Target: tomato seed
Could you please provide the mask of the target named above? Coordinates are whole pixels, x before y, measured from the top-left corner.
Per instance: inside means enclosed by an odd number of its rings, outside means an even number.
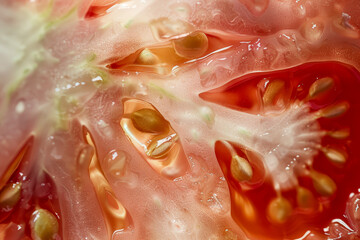
[[[58,222],[56,218],[52,213],[47,210],[43,209],[38,209],[33,212],[31,218],[30,222],[32,235],[33,239],[44,240],[48,240],[55,239],[57,234],[59,230],[59,226]]]
[[[344,139],[348,137],[349,137],[350,133],[350,130],[348,129],[341,129],[343,130],[333,131],[328,131],[327,134],[328,135],[336,139]]]
[[[344,114],[349,108],[349,104],[345,102],[342,102],[337,104],[329,106],[319,111],[319,116],[327,118],[331,118],[338,117]]]
[[[286,199],[282,197],[277,197],[270,202],[267,209],[267,213],[270,221],[280,224],[284,223],[288,220],[292,213],[292,207],[289,201]]]
[[[312,171],[310,175],[313,180],[313,184],[315,189],[319,194],[323,196],[328,197],[334,194],[337,188],[337,187],[334,181],[328,176],[324,174],[314,171]]]
[[[160,61],[158,57],[148,49],[146,48],[143,50],[142,50],[135,62],[136,63],[144,65],[154,65],[159,63]]]
[[[322,148],[322,150],[326,157],[330,160],[335,163],[342,164],[344,164],[346,162],[347,158],[345,154],[335,149],[331,148]]]
[[[232,176],[237,180],[241,182],[244,181],[250,181],[253,176],[253,171],[251,166],[247,160],[237,155],[236,155],[232,157],[230,168]]]
[[[161,139],[155,138],[152,140],[148,147],[148,149],[146,152],[147,156],[151,157],[152,158],[160,158],[164,156],[168,153],[175,142],[176,142],[178,138],[177,134],[173,134],[169,136]]]
[[[146,108],[135,111],[131,114],[130,118],[135,128],[141,132],[156,133],[166,132],[167,131],[169,127],[169,123],[155,110],[147,108]]]
[[[317,202],[314,196],[311,191],[303,187],[298,187],[297,190],[297,195],[296,197],[298,206],[303,209],[315,209],[317,205]]]
[[[1,190],[0,195],[0,207],[4,209],[7,209],[12,208],[16,205],[20,198],[21,194],[21,183],[10,183],[12,184],[8,184]]]
[[[265,106],[270,106],[268,105],[274,104],[274,101],[280,92],[284,89],[285,85],[285,84],[283,81],[279,80],[273,80],[275,81],[271,81],[266,88],[263,96],[262,99]]]
[[[335,85],[335,84],[333,79],[329,77],[325,77],[317,80],[313,83],[309,89],[309,95],[312,99],[313,98],[326,91],[327,91]]]
[[[208,40],[207,35],[201,32],[193,32],[185,37],[177,39],[173,41],[173,46],[177,54],[182,57],[191,59],[200,57],[207,51],[208,47]]]

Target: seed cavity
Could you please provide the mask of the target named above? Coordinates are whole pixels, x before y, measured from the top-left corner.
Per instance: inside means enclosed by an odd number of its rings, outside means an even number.
[[[147,148],[146,155],[152,158],[161,158],[168,154],[174,144],[178,139],[178,137],[176,133],[169,135],[168,137],[162,138],[155,137],[148,146]]]
[[[89,156],[91,158],[89,163],[88,168],[90,179],[94,187],[95,193],[99,204],[102,211],[105,222],[107,229],[108,235],[110,236],[116,231],[122,230],[131,224],[131,217],[120,201],[116,197],[114,191],[105,176],[98,157],[96,146],[92,137],[85,127],[83,129],[83,133],[87,144],[93,148],[93,154]]]
[[[274,198],[269,204],[267,210],[268,217],[270,221],[275,223],[282,224],[286,222],[288,220],[292,213],[292,207],[289,201],[286,199],[280,196],[281,197]]]
[[[159,63],[160,61],[160,59],[150,50],[146,48],[143,50],[142,50],[135,62],[135,63],[145,65],[155,65]]]
[[[30,222],[32,237],[35,240],[47,240],[56,239],[57,234],[59,230],[59,225],[57,219],[52,213],[47,210],[43,209],[38,209],[33,212],[31,217]]]
[[[265,90],[264,94],[262,98],[264,105],[267,106],[274,104],[274,102],[279,93],[284,89],[285,85],[285,84],[283,81],[279,80],[275,80],[268,83],[268,84]]]
[[[347,157],[345,153],[335,149],[331,148],[322,148],[322,150],[325,155],[328,159],[334,163],[341,164],[342,164],[346,163]]]
[[[132,113],[130,117],[131,120],[133,124],[136,129],[142,132],[153,133],[160,133],[168,131],[169,127],[169,123],[162,116],[158,111],[148,108],[143,108]]]
[[[349,108],[349,104],[346,102],[341,102],[327,107],[319,111],[319,117],[332,118],[338,117],[344,114]]]
[[[1,177],[0,178],[0,190],[3,188],[11,177],[12,175],[17,169],[24,157],[28,150],[30,143],[31,141],[32,143],[33,138],[32,138],[28,140],[26,144],[22,149],[11,163],[7,169],[6,168],[5,174]]]
[[[298,206],[303,209],[307,209],[312,210],[316,208],[317,204],[317,202],[312,192],[309,190],[303,187],[298,187],[297,190],[297,194],[296,198]]]
[[[21,194],[21,186],[22,184],[18,182],[19,183],[13,183],[5,185],[5,187],[1,190],[0,195],[0,208],[7,210],[9,210],[13,208],[16,205],[20,198]]]
[[[182,57],[190,59],[201,57],[207,50],[208,48],[208,39],[206,35],[202,32],[193,32],[186,36],[185,37],[173,40],[173,46],[177,54]]]
[[[324,77],[315,81],[310,87],[309,90],[309,94],[310,98],[314,98],[318,96],[318,95],[327,91],[332,88],[335,84],[334,80],[332,78],[328,77]]]
[[[315,189],[320,195],[325,197],[329,197],[335,193],[337,188],[337,187],[334,181],[328,176],[324,174],[314,171],[312,171],[310,175],[313,181],[313,185]]]
[[[253,171],[251,166],[247,160],[237,155],[234,155],[232,158],[230,168],[232,176],[238,181],[241,182],[245,181],[249,181],[252,179],[253,175]]]

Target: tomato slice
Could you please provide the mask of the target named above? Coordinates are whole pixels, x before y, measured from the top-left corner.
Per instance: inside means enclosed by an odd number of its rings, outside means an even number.
[[[360,84],[360,74],[354,67],[338,62],[323,62],[319,63],[309,63],[288,69],[270,72],[249,74],[238,78],[219,88],[199,94],[202,99],[248,114],[258,115],[260,122],[257,132],[253,133],[251,146],[244,146],[234,142],[218,141],[215,146],[216,156],[230,188],[232,207],[232,216],[248,235],[257,239],[270,239],[297,238],[303,236],[309,229],[321,232],[334,219],[347,220],[343,217],[349,195],[356,193],[360,185],[359,167],[360,145],[360,101],[357,95]],[[260,157],[265,169],[261,169],[253,156],[255,154]],[[260,176],[264,177],[261,184],[252,184]],[[259,175],[259,171],[267,172]]]

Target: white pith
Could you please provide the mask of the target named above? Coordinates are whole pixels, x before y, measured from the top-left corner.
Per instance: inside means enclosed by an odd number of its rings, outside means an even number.
[[[284,190],[297,186],[297,174],[304,173],[306,165],[311,165],[313,160],[313,156],[317,154],[322,135],[319,124],[309,112],[309,107],[305,104],[300,106],[295,103],[290,108],[279,115],[271,117],[264,117],[260,126],[262,127],[255,137],[255,147],[263,156],[264,162],[273,180],[275,187]]]

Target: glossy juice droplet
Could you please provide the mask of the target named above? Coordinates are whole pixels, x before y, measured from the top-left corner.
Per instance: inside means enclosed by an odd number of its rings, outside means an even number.
[[[117,178],[121,178],[126,173],[126,169],[127,165],[128,157],[126,153],[120,150],[112,150],[106,157],[105,159],[107,160],[108,171],[112,174],[111,175]]]

